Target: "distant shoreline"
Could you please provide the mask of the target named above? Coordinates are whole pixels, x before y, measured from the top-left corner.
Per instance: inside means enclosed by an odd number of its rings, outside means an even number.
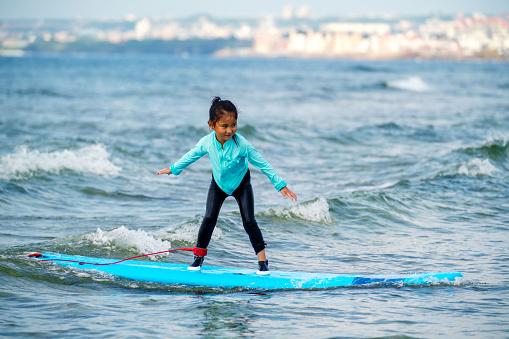
[[[0,49],[0,57],[5,57],[18,58],[30,55],[45,54],[53,54],[66,55],[79,54],[102,55],[112,54],[123,55],[141,55],[145,54],[158,55],[181,56],[185,57],[194,56],[208,56],[225,59],[231,58],[236,59],[248,58],[271,59],[321,59],[332,60],[336,59],[341,60],[378,61],[403,60],[440,61],[456,61],[460,62],[465,61],[491,62],[495,61],[502,62],[509,62],[509,57],[498,55],[453,56],[453,55],[426,56],[413,53],[403,53],[395,55],[383,55],[359,54],[339,55],[317,54],[262,54],[244,51],[237,53],[230,51],[227,53],[221,50],[210,53],[191,53],[185,52],[177,53],[173,53],[150,51],[132,51],[126,52],[112,51],[84,50],[77,51],[73,50],[36,50],[36,51],[21,49]]]
[[[252,20],[215,18],[202,15],[180,20],[168,18],[139,18],[131,17],[120,20],[48,20],[0,21],[0,54],[6,56],[22,56],[23,52],[144,54],[195,55],[210,55],[222,57],[335,59],[388,60],[410,59],[433,60],[509,60],[509,15],[489,17],[477,12],[469,16],[459,13],[451,18],[432,15],[401,18],[319,18],[287,16],[273,17],[267,16]]]

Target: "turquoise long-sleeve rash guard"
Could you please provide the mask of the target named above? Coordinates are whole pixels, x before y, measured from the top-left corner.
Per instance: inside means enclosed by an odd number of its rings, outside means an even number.
[[[173,174],[178,175],[188,166],[199,159],[206,154],[208,154],[212,165],[214,179],[220,188],[230,196],[237,189],[248,170],[248,161],[255,167],[259,169],[269,178],[271,182],[278,191],[288,185],[275,170],[244,137],[236,133],[234,138],[229,139],[225,142],[223,147],[217,139],[214,131],[203,138],[188,152],[179,160],[172,165],[170,169]]]

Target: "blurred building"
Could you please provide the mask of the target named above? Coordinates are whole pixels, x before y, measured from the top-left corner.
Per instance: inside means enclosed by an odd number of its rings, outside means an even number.
[[[478,13],[470,19],[459,16],[453,20],[445,21],[435,18],[430,18],[423,24],[417,26],[406,20],[402,20],[392,26],[387,23],[366,23],[334,22],[322,24],[318,30],[301,30],[294,28],[285,33],[273,25],[265,30],[260,30],[253,44],[254,53],[260,55],[278,55],[312,57],[355,57],[378,58],[412,57],[439,58],[457,58],[481,55],[485,52],[490,52],[503,56],[509,56],[509,31],[508,22],[501,18],[487,18]]]

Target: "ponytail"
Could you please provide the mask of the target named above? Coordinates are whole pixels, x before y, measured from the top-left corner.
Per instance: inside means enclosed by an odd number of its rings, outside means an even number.
[[[218,95],[212,99],[211,104],[209,111],[209,120],[214,126],[216,122],[219,121],[223,114],[230,113],[234,114],[236,119],[238,118],[238,112],[236,107],[231,101],[227,100],[222,100]]]

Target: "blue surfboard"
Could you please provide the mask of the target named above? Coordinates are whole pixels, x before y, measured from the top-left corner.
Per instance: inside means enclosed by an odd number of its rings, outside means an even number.
[[[362,275],[273,271],[267,276],[257,275],[255,270],[251,269],[203,266],[201,271],[187,271],[187,265],[180,264],[130,260],[112,264],[119,261],[114,259],[98,258],[50,253],[43,253],[37,260],[56,264],[66,267],[72,267],[85,270],[95,270],[131,280],[169,284],[231,289],[238,288],[271,290],[284,289],[317,289],[374,284],[403,286],[408,285],[425,285],[454,282],[462,277],[461,272],[442,272],[390,275]],[[111,264],[111,265],[93,265],[94,264]]]

